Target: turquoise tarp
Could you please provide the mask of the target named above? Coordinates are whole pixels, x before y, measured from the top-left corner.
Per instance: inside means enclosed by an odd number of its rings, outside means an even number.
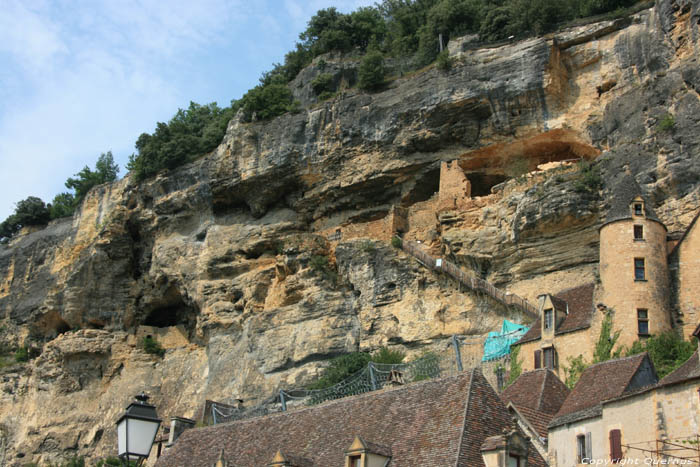
[[[481,361],[487,361],[497,359],[509,355],[511,345],[519,340],[529,329],[528,327],[505,320],[504,319],[501,332],[490,332],[484,344],[484,354]]]

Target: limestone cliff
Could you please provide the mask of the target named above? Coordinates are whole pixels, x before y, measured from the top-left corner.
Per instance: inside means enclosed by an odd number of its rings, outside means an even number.
[[[683,0],[660,0],[656,6],[619,21],[582,25],[544,37],[477,49],[465,41],[450,44],[454,65],[448,73],[432,68],[392,81],[386,89],[373,95],[349,88],[330,101],[317,103],[305,87],[320,71],[313,64],[298,77],[294,92],[309,108],[265,122],[231,122],[221,145],[212,153],[188,165],[137,184],[131,177],[92,190],[73,219],[59,221],[0,247],[0,302],[2,337],[7,347],[27,346],[40,355],[27,363],[3,367],[0,382],[0,465],[53,461],[78,453],[92,459],[115,452],[115,421],[134,394],[144,390],[152,395],[161,416],[196,416],[206,399],[260,401],[279,388],[307,384],[328,358],[345,352],[397,345],[412,355],[430,347],[442,349],[451,334],[484,335],[512,312],[480,301],[388,244],[399,217],[407,239],[417,240],[500,287],[528,298],[597,279],[598,229],[609,205],[608,186],[622,171],[633,174],[673,236],[687,226],[698,207],[700,164],[700,82],[699,45],[700,2]],[[455,160],[470,183],[471,196],[441,200],[441,163]],[[332,71],[338,81],[353,82],[355,65],[327,56],[325,72]],[[603,183],[587,180],[577,165],[548,163],[580,159],[595,160]],[[168,350],[163,358],[147,355],[139,344],[145,335],[155,336]],[[659,122],[671,113],[672,128],[662,129]]]

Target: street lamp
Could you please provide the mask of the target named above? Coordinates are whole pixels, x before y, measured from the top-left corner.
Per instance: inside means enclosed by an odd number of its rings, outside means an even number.
[[[149,397],[142,392],[141,394],[136,396],[136,401],[131,403],[126,410],[126,411],[117,422],[118,446],[118,453],[119,457],[128,463],[135,460],[140,465],[149,455],[156,435],[161,422],[158,416],[154,406],[147,403]]]

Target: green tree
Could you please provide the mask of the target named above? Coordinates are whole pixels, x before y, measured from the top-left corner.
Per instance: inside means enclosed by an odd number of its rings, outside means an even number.
[[[76,202],[74,194],[67,192],[57,194],[49,205],[50,217],[54,219],[72,216],[76,206]]]
[[[680,366],[692,356],[697,347],[691,343],[680,338],[677,334],[672,331],[668,331],[661,334],[652,336],[643,340],[638,340],[634,342],[630,348],[625,351],[626,356],[634,355],[645,352],[648,352],[656,370],[658,377],[662,378],[667,375]]]
[[[132,154],[127,165],[128,170],[135,174],[137,180],[142,180],[164,169],[173,169],[215,149],[221,141],[234,111],[234,106],[222,109],[215,103],[204,105],[191,102],[187,109],[179,109],[175,115],[168,123],[158,122],[153,134],[144,133],[140,135],[135,144],[138,154]]]
[[[384,83],[385,75],[384,60],[382,54],[378,51],[371,51],[365,55],[361,63],[358,73],[358,84],[360,88],[367,90],[378,90]]]
[[[82,201],[89,191],[94,186],[116,180],[119,168],[115,162],[111,150],[106,153],[102,153],[96,162],[94,171],[86,166],[72,178],[68,178],[64,185],[68,188],[75,190],[75,203],[78,204]]]
[[[37,226],[46,225],[50,219],[50,215],[49,210],[43,201],[37,197],[31,196],[23,200],[16,203],[15,212],[4,221],[1,228],[2,233],[0,235],[8,238],[25,226]]]

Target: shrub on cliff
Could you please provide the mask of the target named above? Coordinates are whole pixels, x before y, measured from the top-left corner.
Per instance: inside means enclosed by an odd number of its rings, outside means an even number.
[[[323,371],[318,379],[307,387],[310,389],[324,389],[334,385],[366,367],[371,360],[371,354],[364,352],[353,352],[333,358],[328,365]]]
[[[144,133],[140,135],[135,145],[139,153],[130,156],[127,168],[136,176],[137,180],[142,180],[164,169],[173,169],[215,149],[221,142],[229,121],[233,115],[233,108],[219,108],[216,103],[211,103],[204,106],[190,101],[189,109],[180,109],[168,123],[159,122],[153,134]]]
[[[72,177],[68,178],[64,185],[68,188],[75,190],[75,204],[80,203],[92,187],[101,184],[116,180],[119,170],[119,166],[115,163],[111,150],[100,155],[95,165],[95,170],[91,170],[87,165],[79,172]]]
[[[145,336],[142,342],[143,348],[146,353],[156,355],[162,358],[165,354],[165,349],[160,345],[158,341],[153,338],[149,336]]]
[[[378,51],[372,51],[365,55],[361,63],[358,73],[358,85],[361,89],[373,91],[378,89],[384,84],[385,74],[384,60],[382,54]]]
[[[50,219],[50,214],[49,210],[43,201],[37,197],[30,196],[24,200],[17,202],[14,213],[6,218],[0,225],[0,242],[5,243],[24,226],[37,226],[46,225]]]
[[[243,110],[243,117],[245,121],[263,120],[267,120],[283,114],[290,111],[295,111],[299,105],[294,99],[291,91],[285,83],[272,81],[268,84],[263,83],[248,91],[240,101],[240,105]]]

